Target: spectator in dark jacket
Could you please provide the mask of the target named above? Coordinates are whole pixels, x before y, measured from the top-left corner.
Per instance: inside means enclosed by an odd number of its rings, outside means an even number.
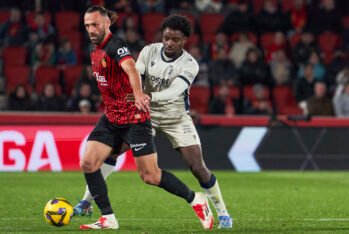
[[[43,92],[38,98],[37,105],[36,103],[37,110],[44,111],[64,111],[65,109],[65,104],[64,99],[63,99],[59,96],[56,95],[55,86],[51,83],[46,83],[44,87]]]
[[[225,19],[222,24],[220,28],[220,31],[224,32],[225,34],[230,35],[237,32],[244,32],[253,31],[255,30],[254,23],[254,18],[253,13],[249,7],[247,1],[239,1],[236,10],[232,11]]]
[[[230,85],[237,84],[238,82],[237,73],[236,69],[234,65],[228,57],[226,51],[223,49],[219,49],[217,59],[212,61],[211,62],[209,66],[209,80],[212,87],[215,85],[225,84]]]
[[[261,11],[256,20],[258,26],[258,30],[260,33],[269,32],[274,32],[279,31],[286,32],[289,28],[289,22],[286,16],[280,12],[277,5],[275,5],[274,1],[270,0],[265,0]]]
[[[315,33],[321,33],[327,31],[339,32],[341,29],[341,12],[336,8],[336,4],[334,0],[322,0],[320,4],[311,10],[310,19],[310,28],[312,28],[313,29]]]
[[[304,107],[304,103],[303,102],[314,94],[314,87],[316,79],[314,76],[313,67],[313,65],[309,63],[305,65],[304,70],[304,76],[298,79],[297,79],[295,87],[295,96],[298,103],[302,108]]]
[[[96,106],[96,102],[93,98],[90,84],[88,83],[82,83],[77,94],[72,97],[71,98],[68,102],[68,109],[71,111],[79,112],[80,111],[79,102],[83,100],[87,100],[89,103],[90,101],[91,108],[91,112],[96,112],[97,107]]]
[[[312,51],[319,51],[315,41],[314,36],[309,30],[304,30],[301,35],[300,41],[297,43],[293,50],[293,57],[294,61],[297,65],[301,65],[306,63],[309,58]]]
[[[8,104],[8,110],[19,111],[25,111],[32,110],[33,108],[33,104],[30,96],[25,86],[23,85],[18,85],[14,91],[9,95]]]
[[[269,70],[269,67],[264,63],[262,58],[261,57],[258,49],[254,48],[253,48],[249,50],[248,49],[245,61],[242,64],[239,71],[239,75],[240,83],[244,85],[252,85],[258,83],[265,84],[263,85],[270,86],[272,82]]]

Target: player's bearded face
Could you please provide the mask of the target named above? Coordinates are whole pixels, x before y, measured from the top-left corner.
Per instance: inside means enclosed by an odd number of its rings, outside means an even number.
[[[89,37],[92,43],[97,45],[101,44],[106,34],[106,27],[110,27],[106,24],[108,23],[106,18],[98,13],[99,12],[95,12],[91,13],[86,13],[84,19],[85,23],[85,27],[89,35]]]
[[[166,56],[171,58],[179,56],[182,52],[184,45],[185,44],[187,39],[182,32],[178,30],[174,30],[166,27],[163,33],[163,38],[164,52]]]

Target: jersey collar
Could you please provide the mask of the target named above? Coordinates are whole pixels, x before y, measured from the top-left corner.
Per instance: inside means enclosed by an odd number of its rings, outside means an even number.
[[[112,36],[112,35],[110,32],[104,40],[103,40],[101,44],[96,46],[96,48],[101,49],[104,47],[105,47],[105,46],[109,40]]]
[[[164,54],[164,46],[162,46],[160,54],[161,54],[161,58],[164,62],[169,63],[173,62],[179,58],[183,55],[184,51],[182,49],[182,54],[176,58],[170,59],[171,60],[166,60]]]

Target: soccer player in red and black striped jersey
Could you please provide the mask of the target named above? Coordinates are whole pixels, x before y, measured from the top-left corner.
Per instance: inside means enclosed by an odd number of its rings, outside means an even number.
[[[112,152],[121,152],[125,144],[132,149],[139,174],[145,183],[158,186],[169,192],[183,198],[190,204],[195,198],[195,193],[171,173],[160,169],[157,165],[157,155],[153,137],[151,131],[151,126],[149,112],[149,104],[150,98],[142,92],[140,75],[135,67],[135,63],[124,41],[110,33],[109,27],[116,18],[116,14],[111,12],[100,6],[91,6],[84,15],[84,24],[91,41],[96,46],[91,53],[91,58],[93,73],[105,103],[105,113],[100,119],[88,139],[86,149],[81,164],[89,189],[102,215],[96,223],[80,225],[80,229],[118,229],[119,226],[114,214],[108,197],[106,184],[101,173],[101,166]]]

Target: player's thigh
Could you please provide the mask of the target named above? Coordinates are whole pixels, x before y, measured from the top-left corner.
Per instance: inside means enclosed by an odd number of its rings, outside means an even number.
[[[181,147],[185,147],[189,146],[196,145],[200,148],[201,142],[198,134],[192,119],[188,116],[182,120],[178,122],[166,124],[161,124],[159,128],[161,132],[163,132],[169,140],[174,148],[176,149]]]
[[[147,121],[142,123],[134,124],[130,125],[128,129],[122,135],[123,140],[128,144],[129,144],[135,158],[138,157],[142,156],[149,155],[156,153],[156,148],[154,138],[152,134],[152,129],[150,121],[149,120]]]
[[[90,134],[87,140],[88,141],[87,145],[83,159],[93,161],[94,157],[96,162],[102,158],[106,158],[105,153],[108,157],[113,151],[120,152],[122,147],[123,142],[122,138],[115,133],[115,129],[111,123],[107,119],[104,114],[99,120],[95,127]]]

